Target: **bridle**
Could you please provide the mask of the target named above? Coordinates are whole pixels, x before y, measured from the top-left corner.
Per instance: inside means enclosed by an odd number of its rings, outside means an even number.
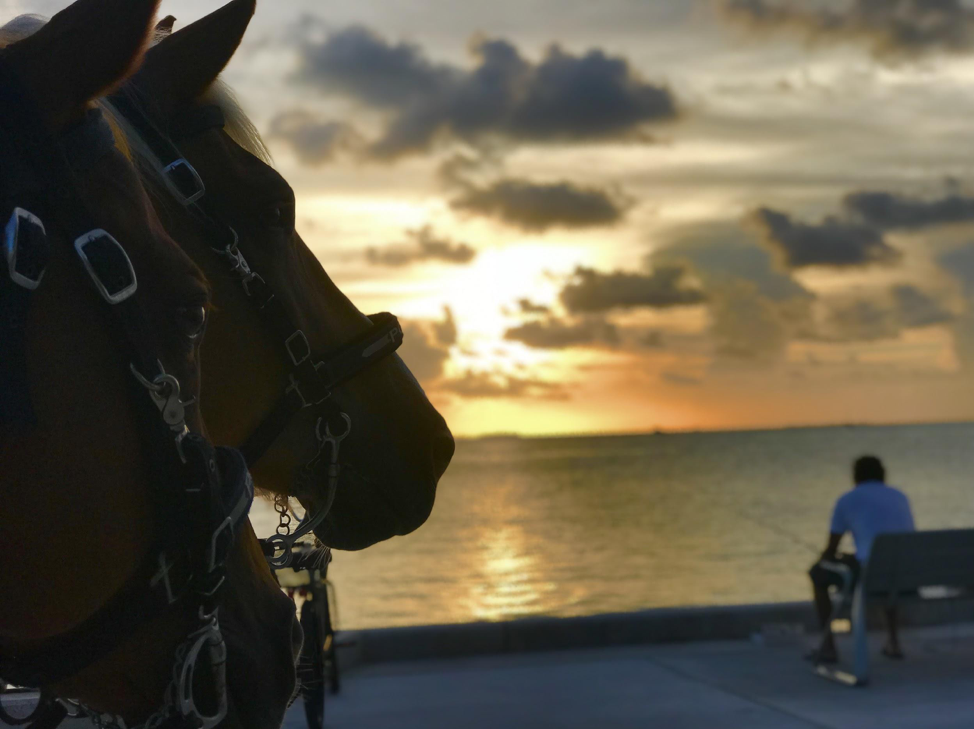
[[[0,274],[0,340],[4,345],[0,364],[0,425],[27,428],[36,424],[29,393],[26,356],[27,320],[33,294],[41,286],[50,258],[67,252],[55,250],[47,234],[48,227],[59,229],[73,243],[72,260],[83,268],[102,301],[130,365],[118,373],[130,384],[137,409],[142,445],[150,465],[154,542],[136,572],[98,611],[74,628],[21,650],[0,644],[0,694],[7,684],[42,688],[42,700],[30,716],[19,720],[0,710],[0,719],[9,724],[29,724],[36,729],[53,729],[67,716],[85,716],[101,726],[120,727],[118,718],[101,716],[79,703],[48,696],[46,687],[61,682],[111,653],[137,629],[178,604],[195,614],[196,625],[176,648],[172,676],[162,705],[142,726],[146,729],[212,729],[227,715],[225,670],[226,650],[217,610],[226,579],[226,562],[238,527],[246,518],[253,500],[253,485],[242,453],[230,448],[216,448],[186,425],[187,402],[181,399],[179,379],[165,370],[157,354],[155,334],[138,295],[138,278],[125,248],[110,232],[98,226],[82,199],[79,177],[114,147],[113,131],[99,110],[88,110],[82,122],[57,139],[51,139],[30,96],[0,50],[0,202],[7,217]],[[194,693],[194,677],[200,669],[208,671],[214,693],[199,704]]]
[[[167,135],[148,117],[134,90],[125,87],[107,100],[111,108],[134,128],[160,164],[160,169],[178,200],[203,229],[214,253],[223,260],[229,273],[235,277],[267,328],[279,342],[282,354],[289,367],[288,381],[276,403],[240,448],[249,467],[254,466],[299,412],[310,409],[314,417],[315,455],[299,470],[297,481],[319,483],[327,477],[328,487],[324,501],[313,513],[308,513],[293,532],[289,528],[290,519],[286,501],[277,504],[281,520],[277,534],[261,541],[271,568],[287,567],[291,562],[295,543],[322,523],[330,511],[337,492],[340,467],[338,456],[340,443],[351,432],[352,420],[330,399],[335,388],[396,351],[403,341],[403,330],[395,316],[386,312],[369,316],[373,328],[361,336],[322,357],[313,352],[306,334],[296,325],[281,301],[259,273],[254,271],[239,248],[239,235],[214,209],[200,175],[184,157],[175,143],[226,125],[224,114],[218,105],[204,105],[188,109],[169,119]]]

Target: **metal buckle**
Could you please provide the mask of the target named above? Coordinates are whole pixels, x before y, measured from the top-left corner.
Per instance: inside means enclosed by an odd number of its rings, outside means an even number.
[[[155,587],[161,580],[165,587],[168,605],[171,605],[178,599],[173,593],[168,571],[174,566],[175,562],[167,562],[166,552],[160,552],[159,557],[160,570],[150,579],[150,587]]]
[[[137,291],[137,278],[130,259],[124,249],[113,236],[103,229],[95,229],[77,238],[74,243],[75,249],[99,292],[108,303],[113,305],[123,302]],[[93,261],[87,249],[97,244],[107,244],[107,248],[103,248],[98,252],[116,256],[114,261],[106,260]],[[106,283],[100,276],[109,273],[122,276],[119,280]],[[98,271],[96,267],[106,265],[123,264],[114,271]]]
[[[289,355],[294,366],[299,366],[310,358],[311,354],[310,345],[305,334],[302,330],[297,330],[285,340],[285,347]],[[292,341],[298,340],[304,348],[296,355],[292,347]]]
[[[41,234],[46,237],[46,230],[42,222],[39,218],[23,208],[15,207],[7,223],[4,236],[4,252],[10,279],[15,283],[28,290],[35,290],[39,285],[46,269],[46,264],[38,273],[35,278],[17,269],[21,221],[40,229]]]
[[[200,176],[193,166],[184,158],[180,158],[163,168],[163,174],[167,176],[175,189],[178,193],[184,206],[192,204],[205,195],[205,186]],[[189,185],[193,185],[193,191],[187,194],[186,190]]]

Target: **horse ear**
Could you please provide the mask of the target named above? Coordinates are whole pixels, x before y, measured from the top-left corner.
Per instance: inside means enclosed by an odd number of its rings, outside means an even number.
[[[161,39],[171,35],[176,18],[172,15],[168,15],[157,23],[154,30],[156,38]]]
[[[149,51],[136,78],[139,87],[163,115],[168,115],[193,102],[211,86],[232,57],[244,35],[255,10],[256,0],[234,0],[225,6],[165,38]]]
[[[129,77],[139,65],[150,36],[151,25],[160,0],[77,0],[31,36],[8,47],[8,59],[34,97],[41,113],[53,132],[77,117],[89,101],[108,92]]]

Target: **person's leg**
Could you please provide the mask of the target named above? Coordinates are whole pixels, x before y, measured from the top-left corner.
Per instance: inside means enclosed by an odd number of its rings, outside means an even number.
[[[822,638],[815,655],[810,656],[822,662],[833,662],[837,660],[837,651],[831,626],[832,604],[829,592],[829,586],[833,581],[833,574],[816,563],[809,572],[813,587],[814,601],[817,615],[822,632]]]
[[[888,606],[884,610],[888,634],[888,640],[882,651],[885,656],[892,658],[903,658],[903,653],[899,642],[898,629],[898,612],[897,608],[893,606]]]

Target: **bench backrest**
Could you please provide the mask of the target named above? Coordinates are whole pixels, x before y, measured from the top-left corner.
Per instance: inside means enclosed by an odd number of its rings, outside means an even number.
[[[974,587],[974,529],[927,531],[878,535],[873,544],[863,581],[864,589],[868,592],[884,592],[913,590],[921,587],[936,586]]]

